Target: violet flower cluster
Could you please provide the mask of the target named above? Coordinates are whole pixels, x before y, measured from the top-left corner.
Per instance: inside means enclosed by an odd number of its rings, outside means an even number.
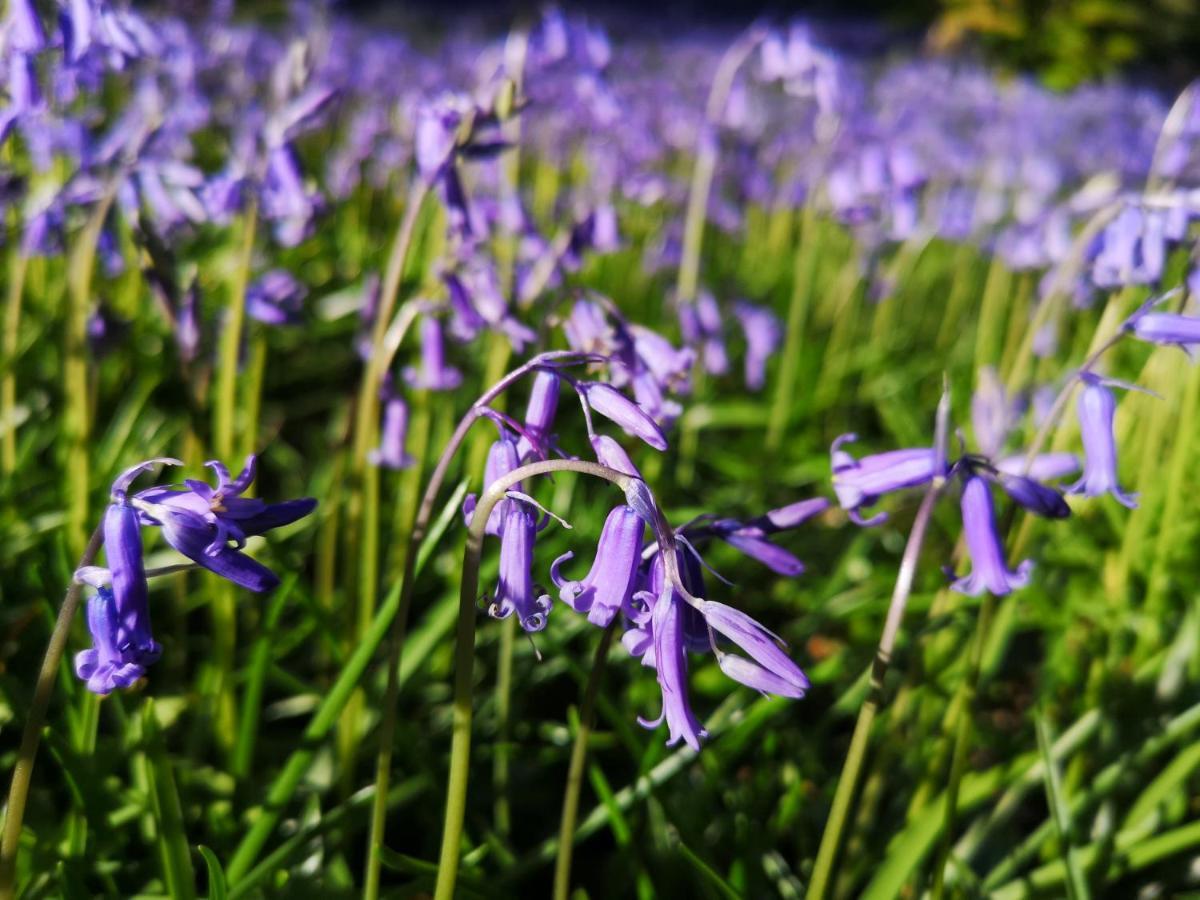
[[[852,433],[838,437],[831,447],[832,484],[840,505],[857,525],[872,526],[887,520],[885,511],[864,519],[863,511],[891,492],[952,480],[959,485],[963,533],[972,566],[970,573],[953,581],[951,588],[972,596],[985,592],[1000,596],[1027,585],[1033,564],[1028,559],[1009,570],[996,522],[994,486],[1023,509],[1045,518],[1064,518],[1072,514],[1063,494],[1093,498],[1108,495],[1127,508],[1136,508],[1137,498],[1122,487],[1119,477],[1115,419],[1118,404],[1113,389],[1144,390],[1137,385],[1102,375],[1093,370],[1102,355],[1126,336],[1157,345],[1180,347],[1191,357],[1200,340],[1200,317],[1179,312],[1162,312],[1157,309],[1181,293],[1177,290],[1146,301],[1122,326],[1119,332],[1079,369],[1069,375],[1064,392],[1078,382],[1077,417],[1084,458],[1079,479],[1061,489],[1051,484],[1080,470],[1080,461],[1074,453],[1005,453],[1007,443],[1026,411],[1022,399],[1010,397],[992,369],[983,370],[971,406],[972,429],[979,453],[964,453],[958,460],[948,460],[945,449],[935,446],[892,450],[855,459],[843,447],[857,438]],[[1036,401],[1032,409],[1036,425],[1054,425],[1044,420],[1056,410]]]
[[[571,572],[575,552],[563,553],[550,566],[550,577],[559,602],[601,629],[622,623],[624,647],[644,665],[655,670],[663,698],[661,715],[652,720],[638,720],[649,729],[666,722],[670,745],[682,740],[696,750],[706,733],[691,709],[687,688],[689,654],[713,654],[726,676],[765,693],[798,698],[808,689],[808,679],[785,652],[780,639],[742,611],[706,598],[701,549],[706,542],[720,539],[785,577],[799,575],[805,567],[794,555],[771,540],[774,535],[795,528],[827,507],[825,499],[806,500],[748,521],[706,515],[675,530],[667,527],[635,465],[618,440],[595,430],[596,417],[602,417],[657,451],[667,450],[667,439],[649,411],[608,382],[579,380],[560,369],[544,367],[535,376],[524,420],[519,423],[497,413],[490,415],[500,431],[488,454],[484,483],[491,484],[530,461],[561,452],[553,431],[563,388],[574,392],[581,403],[592,453],[599,463],[635,479],[637,487],[607,513],[589,569]],[[514,615],[523,629],[533,633],[544,629],[554,608],[554,597],[537,586],[532,572],[537,536],[553,516],[527,493],[528,484],[518,484],[491,511],[484,532],[500,540],[499,577],[487,603],[488,614],[499,619]],[[472,494],[463,505],[468,522],[475,513],[476,500]]]
[[[235,479],[223,464],[214,460],[205,464],[216,473],[216,486],[189,478],[181,485],[155,486],[130,495],[129,490],[134,480],[158,464],[183,465],[173,458],[153,458],[124,470],[111,485],[111,501],[104,514],[103,530],[107,567],[87,566],[76,573],[77,580],[96,589],[87,602],[87,622],[94,646],[76,655],[75,672],[91,692],[103,695],[133,685],[160,656],[163,649],[152,635],[148,594],[148,573],[144,566],[142,529],[157,527],[166,543],[196,565],[251,591],[266,592],[280,584],[274,572],[242,551],[248,538],[296,521],[314,511],[316,500],[309,498],[273,503],[242,496],[256,477],[256,457],[252,455]]]

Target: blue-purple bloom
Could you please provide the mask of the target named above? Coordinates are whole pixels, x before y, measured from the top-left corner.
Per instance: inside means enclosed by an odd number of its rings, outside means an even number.
[[[435,391],[447,391],[456,389],[462,382],[461,371],[446,362],[443,336],[440,321],[434,315],[424,315],[421,320],[420,328],[421,348],[420,367],[407,367],[404,372],[405,378],[413,387]]]
[[[1200,318],[1176,313],[1155,312],[1154,308],[1180,292],[1176,289],[1161,296],[1152,298],[1140,307],[1123,325],[1123,329],[1141,340],[1156,344],[1177,346],[1192,358],[1196,344],[1200,344]],[[1197,280],[1195,271],[1189,278],[1189,292],[1196,294],[1192,283]]]
[[[1089,372],[1084,372],[1080,376],[1084,383],[1077,405],[1081,434],[1085,452],[1084,467],[1082,478],[1067,489],[1067,493],[1094,497],[1109,493],[1123,505],[1131,509],[1137,506],[1136,495],[1127,494],[1119,485],[1117,470],[1117,455],[1113,426],[1116,404],[1115,397],[1104,379]]]
[[[503,501],[506,506],[502,513],[501,544],[498,583],[488,611],[494,618],[505,618],[515,612],[522,628],[529,633],[544,629],[552,604],[550,595],[539,592],[532,580],[532,558],[538,519],[534,510],[524,501],[510,500]]]
[[[706,371],[713,375],[723,375],[728,369],[728,359],[724,343],[723,328],[719,306],[712,294],[702,290],[693,302],[680,302],[679,313],[681,331],[686,342],[690,345],[700,349],[701,359]]]
[[[782,340],[782,329],[779,319],[771,310],[745,302],[740,302],[735,305],[734,311],[745,337],[746,347],[744,366],[745,384],[748,390],[759,391],[765,383],[766,365],[771,356],[776,352]]]
[[[278,326],[296,324],[299,320],[307,290],[290,272],[280,269],[274,269],[265,273],[246,290],[246,312],[252,318],[264,324]]]
[[[408,407],[403,397],[392,388],[389,378],[383,389],[383,412],[380,446],[369,453],[369,462],[392,469],[404,469],[410,467],[414,461],[413,457],[406,452],[406,442],[408,422]]]
[[[602,529],[592,567],[582,581],[573,581],[562,578],[559,571],[562,564],[575,556],[571,551],[561,556],[551,566],[551,578],[560,591],[559,599],[577,612],[585,613],[592,624],[605,628],[619,611],[626,610],[637,588],[644,524],[641,515],[630,507],[623,505],[615,508],[609,513]]]
[[[164,538],[174,549],[203,567],[248,589],[260,592],[273,589],[280,581],[271,570],[240,551],[248,538],[291,523],[312,512],[318,501],[306,498],[269,504],[260,499],[240,496],[254,479],[256,472],[256,456],[250,455],[241,473],[233,479],[223,463],[214,460],[206,463],[216,474],[218,484],[214,487],[202,481],[187,479],[182,490],[172,487],[156,487],[141,492],[131,501],[140,513],[142,525],[161,525]]]
[[[97,593],[88,600],[88,624],[94,647],[77,654],[75,662],[76,673],[94,693],[106,694],[117,688],[128,687],[145,674],[145,668],[161,656],[161,648],[151,635],[148,602],[148,589],[144,565],[138,513],[127,497],[128,488],[139,475],[161,463],[181,465],[180,460],[158,457],[130,467],[116,477],[111,487],[111,502],[104,513],[103,530],[108,568],[89,567],[76,573],[76,579],[95,588]]]
[[[707,735],[692,711],[686,690],[686,652],[714,652],[723,671],[731,678],[766,693],[795,698],[803,696],[810,684],[801,670],[781,649],[781,641],[749,616],[727,605],[699,599],[704,589],[698,560],[690,550],[678,550],[675,554],[688,597],[668,579],[661,551],[652,561],[646,590],[635,594],[631,619],[634,625],[621,639],[631,654],[642,659],[644,665],[655,667],[663,698],[663,712],[655,721],[638,720],[643,726],[652,728],[667,720],[669,746],[681,740],[698,751],[700,739]],[[715,633],[725,637],[747,654],[750,659],[725,651],[716,645]]]
[[[1070,516],[1070,508],[1058,491],[1027,475],[999,473],[997,480],[1007,495],[1023,507],[1038,515],[1048,518],[1065,518]]]
[[[963,486],[961,504],[963,526],[971,563],[971,572],[955,581],[951,586],[956,591],[971,596],[977,596],[986,590],[998,597],[1027,585],[1033,562],[1025,559],[1014,571],[1008,570],[1002,545],[996,527],[991,490],[987,480],[975,475],[968,475]]]
[[[93,641],[93,647],[77,653],[74,662],[75,671],[78,677],[85,682],[88,690],[99,695],[106,695],[117,689],[128,688],[145,675],[144,664],[134,660],[129,653],[122,650],[122,631],[114,595],[110,587],[100,586],[87,602],[87,625]]]
[[[551,431],[557,410],[560,384],[560,377],[552,371],[540,370],[536,375],[532,386],[524,420],[524,433],[518,441],[518,454],[522,462],[527,462],[536,456],[544,458],[553,443],[553,436]]]
[[[886,519],[886,513],[882,512],[866,520],[862,519],[859,510],[872,505],[885,494],[927,483],[936,476],[945,476],[945,460],[939,461],[937,452],[931,448],[907,448],[872,455],[856,460],[840,448],[845,444],[856,440],[856,434],[846,434],[836,438],[831,447],[832,482],[840,506],[849,512],[851,519],[861,525],[877,525]]]
[[[1024,475],[1042,482],[1056,480],[1072,474],[1079,470],[1080,466],[1078,458],[1075,454],[1067,452],[1054,452],[1036,455],[1026,468],[1026,456],[1022,454],[1005,457],[996,461],[995,466],[999,472],[1013,475]]]
[[[652,417],[637,403],[626,397],[610,384],[599,382],[579,382],[576,387],[587,407],[612,421],[632,436],[638,437],[654,449],[665,451],[668,445],[664,434]]]

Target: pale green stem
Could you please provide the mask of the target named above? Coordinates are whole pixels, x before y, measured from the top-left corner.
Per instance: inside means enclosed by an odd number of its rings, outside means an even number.
[[[797,242],[793,275],[793,283],[787,316],[786,333],[767,432],[766,444],[769,450],[777,450],[784,438],[795,399],[804,325],[813,292],[813,282],[820,258],[817,213],[814,203],[810,202],[803,209]]]
[[[256,201],[251,200],[244,214],[242,236],[238,259],[229,288],[225,318],[220,343],[214,415],[214,450],[218,458],[227,462],[231,461],[234,451],[237,379],[245,312],[245,297],[249,279],[258,214]]]
[[[378,421],[379,390],[391,360],[391,353],[383,353],[397,298],[420,213],[431,186],[426,179],[420,177],[414,183],[409,193],[402,219],[395,235],[381,287],[379,304],[372,330],[371,349],[360,387],[357,407],[352,468],[356,475],[361,473],[366,464],[367,453],[373,445]],[[400,346],[397,338],[394,347]]]
[[[15,248],[10,255],[9,279],[3,329],[0,333],[0,370],[3,374],[0,380],[0,472],[8,478],[14,474],[16,466],[16,360],[19,349],[18,339],[23,291],[29,259]]]
[[[237,458],[243,460],[258,450],[258,428],[262,403],[262,394],[268,355],[266,339],[259,328],[254,330],[249,342],[249,354],[246,367],[243,409],[244,413],[244,427],[241,434],[241,448]],[[253,485],[249,485],[243,495],[252,497]]]
[[[46,650],[35,686],[13,772],[6,808],[6,813],[0,845],[0,900],[12,900],[15,896],[16,864],[24,813],[43,726],[61,660],[65,650],[71,625],[79,605],[83,585],[73,581],[67,590]],[[87,543],[78,567],[92,565],[103,543],[103,528],[98,526]]]
[[[595,702],[617,621],[616,617],[603,632],[596,649],[579,713],[578,726],[572,748],[562,806],[553,892],[553,900],[567,900],[570,890],[570,871],[581,788],[589,740],[593,723]]]
[[[380,390],[392,358],[419,309],[418,304],[410,302],[403,305],[392,323],[393,314],[421,210],[430,187],[427,179],[419,177],[412,185],[389,255],[382,283],[378,310],[372,329],[371,347],[357,397],[351,465],[352,498],[347,510],[346,547],[359,555],[356,581],[357,617],[351,638],[356,643],[361,642],[374,617],[379,576],[379,536],[380,508],[378,468],[368,465],[368,454],[378,441],[380,408]],[[344,778],[350,777],[359,740],[359,729],[364,701],[362,693],[357,691],[343,712],[339,726],[340,754]]]
[[[505,496],[508,491],[524,480],[548,473],[570,471],[605,479],[624,489],[637,479],[599,464],[580,460],[558,459],[535,462],[521,467],[492,483],[482,494],[472,515],[465,548],[460,589],[460,603],[456,639],[453,723],[445,815],[434,900],[453,900],[459,867],[470,760],[473,673],[476,609],[480,566],[485,527],[491,511]]]
[[[941,489],[941,482],[936,482],[926,491],[916,515],[905,548],[881,637],[871,669],[869,693],[860,710],[826,825],[823,831],[807,894],[808,900],[821,900],[829,888],[843,833],[865,758],[872,723],[883,698],[884,678],[889,668],[933,508]]]
[[[580,354],[568,351],[555,351],[538,356],[510,372],[498,381],[475,402],[460,421],[437,462],[428,482],[410,530],[406,548],[398,609],[391,626],[389,657],[387,663],[388,678],[382,707],[383,715],[380,731],[381,744],[377,759],[376,783],[386,785],[390,777],[391,751],[399,686],[398,676],[415,583],[417,552],[427,532],[434,510],[434,505],[453,460],[462,446],[473,424],[480,418],[482,410],[520,379],[541,365],[581,358]],[[368,846],[368,856],[364,896],[370,900],[377,896],[380,853],[384,845],[386,822],[386,791],[381,791],[375,800]]]
[[[404,520],[397,538],[405,545],[405,567],[402,576],[402,600],[391,628],[385,696],[380,729],[375,784],[376,795],[373,801],[363,895],[368,900],[378,897],[380,888],[381,856],[385,832],[393,747],[397,720],[396,701],[399,687],[400,649],[405,638],[412,594],[409,584],[415,577],[414,571],[417,549],[423,539],[427,522],[421,523],[419,537],[417,525],[418,507],[416,499],[429,445],[429,392],[423,390],[416,393],[411,445],[414,452],[410,478],[405,479],[406,491],[399,501],[404,505]]]
[[[215,386],[213,436],[215,457],[228,463],[234,461],[237,402],[237,381],[245,314],[245,298],[249,280],[258,216],[257,202],[251,199],[244,214],[238,259],[229,285],[224,323],[219,346],[219,357]],[[212,700],[215,704],[215,734],[224,749],[231,750],[237,720],[236,701],[232,688],[231,675],[235,663],[237,636],[236,603],[232,586],[220,578],[211,587],[211,608],[214,648],[212,667],[216,682]]]
[[[759,26],[751,26],[724,54],[715,73],[707,101],[705,120],[697,137],[697,145],[685,216],[683,245],[676,289],[677,301],[682,304],[691,302],[696,298],[704,228],[711,185],[718,159],[717,129],[724,113],[737,71],[766,35]]]
[[[86,540],[90,486],[90,467],[89,450],[90,418],[87,355],[87,323],[91,297],[91,285],[96,249],[103,224],[115,195],[115,182],[109,186],[91,214],[72,251],[68,266],[68,286],[69,306],[66,336],[66,350],[63,367],[65,410],[63,417],[63,429],[68,445],[66,478],[64,484],[68,492],[68,546],[73,553],[81,551]]]
[[[493,789],[495,798],[493,808],[494,828],[499,836],[507,837],[511,830],[511,815],[508,794],[511,748],[511,696],[513,676],[513,657],[515,646],[516,624],[515,617],[510,616],[499,625],[500,631],[495,692],[494,700],[496,709],[496,737],[493,749]]]
[[[946,863],[953,848],[957,816],[958,796],[966,765],[972,721],[970,711],[978,689],[984,647],[997,604],[997,597],[989,591],[985,595],[977,621],[977,625],[969,654],[967,676],[960,686],[956,704],[960,712],[957,718],[957,727],[952,757],[940,846],[935,863],[932,896],[935,900],[940,900],[943,893]]]

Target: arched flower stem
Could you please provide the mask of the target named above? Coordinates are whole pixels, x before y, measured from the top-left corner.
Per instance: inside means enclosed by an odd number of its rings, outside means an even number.
[[[716,132],[726,107],[737,72],[766,36],[766,30],[756,24],[746,31],[724,54],[715,73],[706,105],[706,115],[697,138],[697,145],[684,222],[684,241],[676,288],[677,299],[681,304],[692,303],[696,297],[704,227],[711,186],[718,160]]]
[[[9,791],[0,849],[0,900],[11,900],[15,895],[16,861],[24,813],[42,730],[59,667],[65,650],[71,626],[79,605],[83,584],[72,580],[59,611],[38,676],[26,721]],[[81,557],[78,569],[92,564],[104,541],[103,524],[94,530]]]
[[[552,351],[537,356],[506,374],[475,401],[460,420],[437,462],[409,527],[398,607],[392,622],[387,663],[387,680],[382,708],[376,771],[376,789],[369,832],[364,897],[370,900],[378,896],[381,856],[385,835],[392,749],[396,725],[396,710],[399,687],[398,676],[412,603],[418,550],[427,534],[436,502],[452,464],[474,423],[483,417],[488,405],[526,375],[543,369],[589,361],[593,356],[570,351]]]
[[[487,520],[495,506],[504,499],[508,491],[526,479],[557,472],[574,472],[607,480],[628,493],[639,479],[597,463],[580,460],[561,459],[534,462],[518,468],[492,483],[484,490],[472,515],[465,548],[460,587],[460,603],[456,634],[455,675],[452,741],[443,832],[435,890],[435,900],[453,900],[457,880],[469,770],[472,714],[473,668],[480,564]]]

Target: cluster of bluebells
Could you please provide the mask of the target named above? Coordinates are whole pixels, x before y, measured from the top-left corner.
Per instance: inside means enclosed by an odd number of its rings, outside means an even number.
[[[742,377],[747,390],[760,390],[783,335],[776,313],[757,303],[700,291],[676,303],[679,341],[630,320],[606,297],[569,289],[586,256],[622,248],[623,208],[652,207],[668,224],[641,261],[650,273],[678,267],[691,178],[678,158],[712,150],[714,176],[703,218],[719,230],[742,230],[748,207],[820,209],[854,232],[865,273],[900,242],[966,241],[1085,305],[1096,293],[1125,285],[1157,285],[1200,210],[1200,101],[1190,88],[1170,111],[1155,93],[1110,83],[1060,96],[1022,79],[1002,81],[977,68],[927,60],[879,63],[872,53],[837,51],[800,23],[737,38],[747,55],[720,110],[707,109],[705,72],[715,72],[733,36],[613,46],[596,23],[548,9],[533,27],[499,40],[462,33],[427,52],[314,4],[298,4],[279,30],[233,20],[231,3],[214,3],[205,19],[144,17],[108,0],[8,0],[0,27],[0,142],[15,172],[0,185],[0,210],[20,225],[18,251],[26,257],[60,253],[84,216],[107,208],[96,250],[107,277],[130,263],[119,248],[130,234],[144,251],[147,278],[185,367],[203,364],[216,327],[202,320],[198,280],[170,251],[240,220],[262,222],[275,249],[301,246],[362,197],[420,189],[438,198],[445,230],[427,241],[439,254],[417,300],[419,356],[382,384],[379,466],[408,467],[406,390],[453,391],[464,381],[453,347],[499,333],[521,354],[557,325],[569,347],[593,360],[585,380],[547,366],[539,373],[525,421],[494,414],[500,434],[488,457],[488,482],[558,451],[551,430],[563,386],[580,397],[595,458],[612,468],[640,478],[617,441],[593,430],[593,413],[661,452],[698,368],[719,378],[734,370],[730,338],[744,347]],[[562,558],[550,570],[559,600],[602,627],[621,616],[627,647],[658,674],[671,738],[699,742],[683,682],[687,650],[712,651],[730,677],[772,693],[798,697],[806,682],[767,630],[728,607],[707,600],[698,546],[721,539],[790,577],[801,565],[768,538],[819,510],[819,502],[750,520],[704,519],[667,534],[648,510],[622,505],[610,513],[589,575],[573,581]],[[137,467],[116,481],[105,521],[110,566],[80,574],[96,591],[87,613],[96,645],[77,661],[92,690],[109,690],[135,681],[160,651],[149,633],[139,529],[156,526],[183,555],[251,590],[268,589],[275,577],[238,549],[245,538],[307,514],[314,501],[268,505],[239,496],[253,476],[253,463],[235,480],[215,463],[219,483],[127,493]],[[1015,455],[1006,451],[1019,406],[986,379],[972,410],[976,450],[951,461],[939,447],[901,449],[854,459],[843,435],[832,448],[837,501],[861,524],[880,521],[861,512],[892,491],[949,479],[958,484],[972,571],[954,584],[966,593],[1004,593],[1026,583],[1029,564],[1008,570],[995,524],[994,489],[1040,514],[1059,518],[1070,512],[1053,482],[1081,468],[1072,454]],[[501,577],[488,608],[533,632],[545,626],[554,601],[531,577],[533,547],[548,518],[518,486],[491,512],[486,531],[501,540]],[[1064,491],[1136,503],[1118,482],[1113,430],[1118,382],[1088,368],[1076,374],[1084,458],[1080,479]],[[267,327],[302,322],[309,288],[285,269],[256,267],[245,297],[247,316]],[[1192,350],[1200,336],[1196,318],[1148,305],[1125,324],[1128,335]],[[580,166],[588,177],[563,179],[536,214],[512,177],[517,152],[529,153],[550,171]],[[358,350],[367,355],[380,312],[380,278],[365,272]],[[98,353],[121,329],[101,310],[88,329]],[[731,640],[746,656],[721,649]]]
[[[190,478],[181,485],[156,486],[131,494],[130,488],[135,479],[158,464],[183,465],[177,458],[155,458],[124,470],[112,484],[111,497],[102,524],[107,567],[86,566],[76,573],[76,580],[95,589],[87,602],[87,622],[94,646],[76,655],[74,670],[90,691],[101,695],[132,686],[161,655],[162,648],[152,635],[148,595],[148,573],[144,566],[142,529],[157,528],[167,544],[195,564],[253,592],[266,592],[279,585],[276,574],[242,551],[248,538],[296,521],[314,510],[317,501],[310,498],[271,503],[243,495],[256,475],[256,457],[250,456],[244,469],[233,478],[224,464],[213,460],[205,464],[216,473],[216,486]]]
[[[434,354],[442,331],[458,342],[499,330],[519,352],[535,338],[528,309],[543,290],[563,285],[587,253],[607,253],[622,247],[622,208],[662,207],[668,225],[643,262],[650,271],[677,266],[690,177],[677,158],[712,145],[716,170],[704,217],[716,228],[741,230],[748,205],[774,209],[811,205],[837,218],[855,233],[867,274],[889,246],[936,237],[972,242],[1017,270],[1043,273],[1043,292],[1059,287],[1084,304],[1100,289],[1159,282],[1170,250],[1183,244],[1200,206],[1196,139],[1200,134],[1200,104],[1190,88],[1171,110],[1155,93],[1113,83],[1058,95],[1022,79],[1002,81],[976,67],[925,59],[880,62],[869,40],[841,50],[804,24],[678,41],[611,43],[598,23],[548,8],[534,25],[500,40],[464,29],[429,51],[317,4],[297,4],[280,28],[234,20],[230,3],[213,3],[205,17],[142,16],[110,0],[11,0],[0,23],[0,68],[8,75],[0,104],[0,137],[18,173],[0,192],[0,206],[17,209],[24,255],[57,254],[76,221],[112,193],[115,201],[100,236],[99,255],[109,275],[123,268],[120,216],[146,246],[159,235],[182,241],[254,209],[277,245],[290,248],[311,238],[340,204],[364,193],[396,193],[414,178],[431,186],[448,212],[437,281],[422,336]],[[678,309],[684,346],[714,376],[731,369],[726,341],[739,330],[745,343],[744,385],[756,391],[781,335],[774,313],[752,302],[700,293]],[[550,225],[512,181],[509,157],[518,144],[552,169],[580,165],[587,174],[552,193]],[[204,329],[194,280],[158,288],[184,363],[203,358]],[[249,315],[270,326],[299,321],[304,293],[280,270],[262,272],[247,297]],[[706,110],[707,83],[694,73],[714,71],[730,43],[749,50],[721,110]],[[636,364],[624,373],[658,421],[670,421],[686,380],[673,370],[654,374],[669,390],[655,400]],[[1085,247],[1073,246],[1085,222],[1097,222]],[[494,258],[498,238],[511,248],[505,266]],[[372,316],[371,291],[364,291],[363,320]],[[115,325],[98,313],[97,333]],[[453,378],[421,382],[442,390]]]
[[[1191,357],[1200,343],[1200,316],[1158,309],[1183,293],[1178,289],[1149,300],[1126,321],[1115,339],[1070,376],[1064,390],[1078,384],[1076,411],[1083,452],[1083,464],[1073,452],[1027,453],[1005,452],[1009,438],[1018,428],[1027,411],[1039,427],[1056,411],[1043,395],[1035,395],[1028,411],[1020,398],[1010,397],[992,370],[984,369],[971,403],[971,422],[977,451],[950,460],[944,447],[911,447],[855,458],[842,448],[857,438],[852,433],[836,438],[831,449],[832,484],[839,504],[858,525],[877,525],[888,517],[884,511],[864,519],[863,512],[885,496],[901,490],[951,481],[959,485],[963,532],[971,564],[971,572],[953,581],[952,589],[974,596],[986,591],[999,597],[1027,585],[1033,563],[1029,560],[1020,561],[1015,570],[1009,569],[997,526],[994,502],[994,487],[1024,509],[1046,518],[1067,518],[1071,512],[1063,494],[1094,498],[1108,495],[1128,509],[1137,507],[1137,497],[1123,488],[1119,479],[1115,419],[1118,404],[1113,389],[1143,390],[1140,386],[1094,372],[1101,353],[1126,336],[1155,345],[1179,347]],[[1053,484],[1078,472],[1078,479],[1063,487]]]
[[[670,745],[682,740],[695,749],[705,734],[689,703],[686,678],[689,654],[714,654],[722,670],[731,678],[767,694],[798,698],[808,689],[808,679],[783,649],[781,640],[748,615],[728,605],[707,599],[701,549],[707,541],[722,540],[783,576],[798,576],[805,567],[794,555],[769,538],[797,526],[826,508],[825,499],[803,501],[748,521],[705,515],[675,530],[667,527],[634,463],[617,439],[595,430],[596,417],[603,417],[656,451],[667,450],[667,439],[649,411],[606,381],[577,380],[562,369],[545,366],[535,376],[523,422],[492,413],[500,434],[489,450],[483,484],[490,485],[529,462],[560,452],[553,430],[562,391],[574,392],[581,404],[592,454],[597,462],[631,478],[635,488],[626,490],[626,502],[613,507],[605,519],[591,565],[585,574],[571,573],[574,552],[563,553],[550,567],[550,577],[559,602],[600,628],[623,624],[623,645],[644,665],[654,670],[663,695],[662,712],[655,720],[640,720],[647,728],[667,723]],[[527,632],[543,630],[555,605],[553,596],[537,586],[532,572],[536,536],[552,517],[517,483],[491,511],[484,531],[501,542],[498,580],[486,603],[489,614],[500,619],[513,615]],[[463,506],[468,523],[476,511],[476,499],[471,495]]]

